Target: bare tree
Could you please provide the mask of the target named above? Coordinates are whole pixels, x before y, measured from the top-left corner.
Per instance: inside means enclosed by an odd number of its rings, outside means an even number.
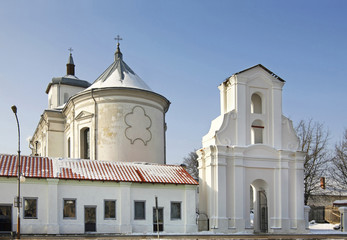
[[[339,143],[335,145],[334,155],[331,162],[331,176],[334,180],[334,184],[336,184],[338,188],[343,190],[347,190],[347,128],[344,133],[344,135],[342,139]]]
[[[301,120],[297,126],[296,129],[300,142],[301,151],[307,154],[306,155],[304,163],[304,202],[306,206],[308,201],[308,200],[311,195],[320,188],[320,177],[325,175],[326,166],[329,159],[328,152],[328,144],[329,132],[325,129],[324,125],[318,122],[314,122],[311,120],[305,121]]]
[[[194,178],[197,179],[199,175],[198,166],[198,156],[195,151],[193,151],[189,153],[187,157],[184,157],[184,159],[183,164],[186,165],[186,169],[189,174]]]

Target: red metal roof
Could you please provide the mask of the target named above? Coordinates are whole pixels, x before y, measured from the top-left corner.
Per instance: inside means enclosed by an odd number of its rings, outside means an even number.
[[[52,178],[78,180],[108,181],[125,182],[151,183],[172,184],[189,184],[196,185],[198,184],[187,172],[183,167],[174,165],[165,165],[142,163],[114,162],[110,162],[94,160],[74,159],[55,159],[44,157],[21,156],[21,170],[25,177],[42,178]],[[0,154],[0,176],[13,177],[18,177],[17,156],[15,155],[10,155]]]

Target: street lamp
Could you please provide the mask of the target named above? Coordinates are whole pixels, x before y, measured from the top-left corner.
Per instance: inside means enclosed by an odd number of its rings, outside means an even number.
[[[20,239],[20,200],[21,202],[20,193],[20,180],[21,175],[20,170],[21,166],[20,151],[20,128],[18,119],[17,114],[17,108],[14,104],[11,108],[16,117],[18,132],[18,161],[17,159],[18,165],[18,176],[17,180],[18,186],[17,205],[17,239]]]

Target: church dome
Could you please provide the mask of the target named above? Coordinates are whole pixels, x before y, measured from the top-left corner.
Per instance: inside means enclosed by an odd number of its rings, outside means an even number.
[[[124,62],[122,54],[119,47],[119,42],[117,45],[117,50],[115,54],[115,61],[98,77],[90,87],[85,90],[91,89],[106,88],[118,87],[127,88],[134,88],[143,90],[152,91],[148,85]]]

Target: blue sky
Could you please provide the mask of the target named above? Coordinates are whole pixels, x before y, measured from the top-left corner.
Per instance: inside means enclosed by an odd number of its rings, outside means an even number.
[[[201,139],[209,130],[210,122],[220,114],[218,85],[234,73],[260,63],[287,81],[283,90],[283,113],[296,124],[300,119],[311,119],[324,123],[331,133],[331,145],[342,138],[342,133],[347,126],[346,90],[347,84],[347,1],[340,0],[322,1],[215,1],[193,0],[171,1],[166,0],[116,1],[65,0],[53,1],[0,0],[0,113],[1,153],[17,153],[17,130],[14,116],[10,108],[13,104],[17,105],[22,137],[22,154],[30,154],[26,139],[33,134],[41,115],[48,105],[45,90],[52,77],[65,76],[68,48],[72,47],[77,77],[92,82],[112,63],[116,46],[113,38],[118,34],[122,36],[121,47],[125,61],[152,89],[168,98],[172,103],[167,115],[167,163],[180,163],[189,152],[201,147]]]

